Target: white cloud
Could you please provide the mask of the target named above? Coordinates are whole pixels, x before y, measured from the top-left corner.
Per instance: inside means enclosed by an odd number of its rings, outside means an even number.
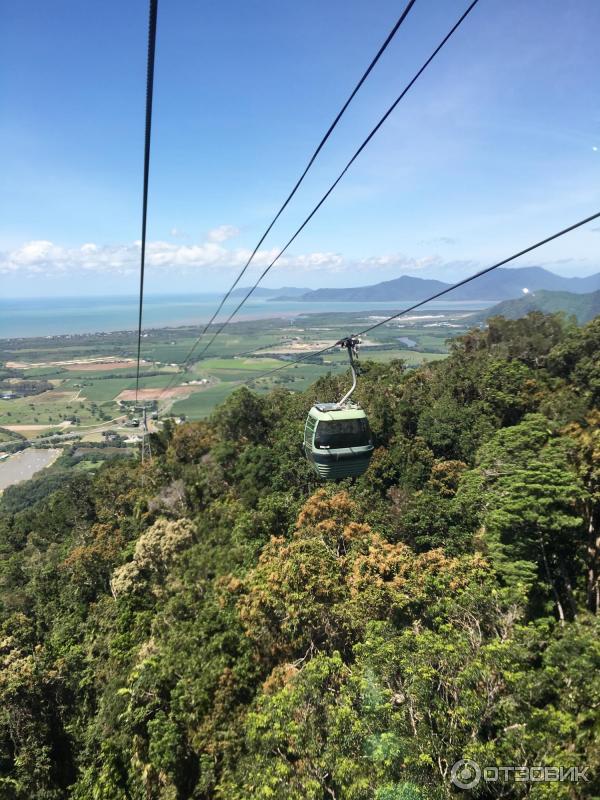
[[[59,253],[59,249],[54,246],[52,242],[44,240],[38,240],[26,243],[20,248],[13,252],[13,258],[16,264],[25,265],[33,265],[43,259],[47,258],[56,257]]]
[[[98,245],[94,243],[86,243],[78,247],[67,248],[46,240],[27,242],[18,248],[0,253],[0,273],[57,275],[66,273],[83,274],[90,272],[116,274],[129,274],[139,268],[141,242],[137,241],[128,244],[112,245]],[[164,271],[186,271],[198,269],[238,269],[246,263],[251,254],[250,250],[243,248],[228,248],[218,241],[210,240],[196,244],[185,244],[163,241],[149,241],[146,250],[146,263],[149,268]],[[340,269],[344,261],[340,254],[316,252],[298,255],[286,255],[276,263],[278,267],[308,271],[323,269]],[[278,247],[257,252],[253,265],[265,268],[279,253]]]
[[[208,240],[212,242],[224,242],[239,235],[240,232],[238,228],[232,225],[223,224],[209,231],[208,236]]]
[[[451,246],[457,244],[458,240],[456,238],[447,236],[440,236],[422,240],[418,243],[421,245],[436,245]]]
[[[15,250],[0,252],[0,273],[55,276],[66,275],[80,276],[91,273],[119,275],[131,275],[139,270],[141,242],[137,241],[128,244],[104,245],[89,242],[77,247],[65,247],[46,240],[29,241]],[[186,244],[169,241],[149,241],[146,250],[146,264],[148,269],[173,274],[189,274],[201,270],[220,270],[225,282],[246,263],[251,254],[249,249],[228,247],[221,241],[215,241],[213,237],[202,243]],[[397,253],[378,255],[360,259],[349,258],[338,252],[318,251],[298,254],[285,253],[276,263],[273,270],[297,273],[349,274],[359,272],[368,273],[385,271],[404,272],[419,272],[431,267],[436,268],[444,265],[438,255],[416,258]],[[259,250],[252,265],[262,270],[277,257],[280,248]]]
[[[401,269],[405,271],[421,271],[428,268],[439,266],[442,262],[439,256],[435,255],[419,258],[410,257],[403,254],[396,253],[378,256],[373,256],[361,259],[354,263],[356,267],[362,269],[371,270],[375,268],[388,268]]]
[[[331,272],[337,272],[342,271],[345,267],[345,261],[341,254],[329,252],[316,252],[303,255],[293,256],[284,255],[275,265],[284,268],[291,268],[307,272],[318,270],[325,270]]]

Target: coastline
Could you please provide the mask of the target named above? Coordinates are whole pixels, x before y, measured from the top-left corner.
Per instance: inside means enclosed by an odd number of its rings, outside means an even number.
[[[132,298],[78,298],[52,298],[44,302],[27,299],[0,301],[0,341],[40,338],[53,339],[67,339],[79,336],[130,335],[137,330],[137,308]],[[274,319],[293,319],[313,314],[357,313],[372,314],[393,313],[410,301],[361,301],[312,302],[292,300],[278,304],[270,300],[258,298],[249,302],[244,312],[235,318],[235,323]],[[145,333],[169,330],[196,329],[207,322],[214,312],[215,296],[199,295],[190,297],[184,302],[177,297],[169,296],[149,298],[143,328]],[[493,305],[495,301],[447,301],[429,302],[427,309],[452,313],[477,311]],[[223,317],[236,306],[232,303],[231,308],[226,304],[222,313]]]

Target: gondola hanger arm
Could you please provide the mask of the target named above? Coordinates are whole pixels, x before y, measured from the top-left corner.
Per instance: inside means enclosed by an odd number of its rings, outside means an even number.
[[[357,363],[358,355],[357,350],[361,340],[356,336],[352,335],[336,342],[336,345],[346,349],[348,354],[353,381],[350,389],[337,404],[338,408],[342,408],[346,405],[356,388],[357,382]]]

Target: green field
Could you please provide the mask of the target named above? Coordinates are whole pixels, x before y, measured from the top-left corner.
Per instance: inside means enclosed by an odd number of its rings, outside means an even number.
[[[171,413],[175,415],[184,415],[191,419],[199,419],[207,417],[217,405],[219,405],[231,392],[234,387],[229,384],[224,383],[212,386],[205,390],[191,394],[189,397],[175,402],[171,408]]]
[[[301,314],[292,322],[279,318],[232,323],[214,342],[206,355],[200,358],[210,333],[196,347],[190,362],[186,361],[201,331],[195,327],[149,330],[143,338],[140,388],[159,391],[168,385],[179,386],[188,381],[206,378],[212,383],[207,387],[194,387],[185,399],[166,401],[166,413],[183,414],[190,418],[205,418],[232,391],[244,383],[261,392],[276,386],[300,392],[327,372],[347,371],[347,355],[338,349],[326,353],[319,363],[304,362],[294,365],[289,361],[307,352],[300,348],[289,354],[270,355],[269,349],[284,349],[293,342],[320,350],[325,342],[332,342],[345,331],[360,330],[378,318],[367,313],[343,312],[329,313],[325,310],[317,314]],[[67,418],[75,417],[76,421],[70,429],[94,437],[94,428],[124,412],[115,399],[123,390],[135,388],[135,366],[109,370],[68,369],[55,363],[95,357],[135,358],[137,341],[134,331],[117,333],[0,341],[0,367],[7,362],[37,364],[27,369],[3,368],[3,374],[18,379],[51,381],[53,389],[42,394],[0,401],[0,425],[58,425]],[[367,339],[368,345],[360,350],[360,361],[386,362],[401,358],[409,367],[444,358],[448,350],[448,339],[465,331],[468,325],[448,312],[446,317],[424,317],[422,321],[401,322],[376,329]],[[278,370],[253,384],[251,380],[270,370]],[[287,369],[277,369],[288,363]]]
[[[68,400],[58,394],[53,399],[43,400],[36,398],[34,402],[30,402],[31,398],[25,398],[7,401],[0,399],[0,426],[23,424],[57,425],[68,417],[74,415],[79,418],[82,425],[89,425],[102,420],[101,410],[93,410],[91,404]]]
[[[70,378],[61,383],[61,389],[69,389],[76,392],[81,388],[81,396],[92,402],[101,403],[112,402],[123,390],[134,389],[136,384],[135,377],[107,377],[106,371],[100,379],[87,378],[86,380]],[[162,388],[168,384],[171,379],[171,374],[164,374],[140,379],[140,388]]]
[[[360,357],[364,360],[371,360],[375,362],[385,363],[397,359],[404,361],[409,367],[415,367],[430,361],[434,361],[446,358],[446,354],[433,352],[423,352],[412,350],[386,350],[382,351],[377,351],[366,354],[364,350]]]

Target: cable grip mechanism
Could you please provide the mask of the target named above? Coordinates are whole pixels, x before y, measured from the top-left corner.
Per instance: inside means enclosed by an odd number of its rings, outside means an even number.
[[[341,347],[342,349],[346,349],[348,354],[353,381],[351,388],[337,404],[338,408],[342,408],[348,403],[349,399],[355,390],[357,385],[357,375],[359,374],[358,353],[358,347],[360,343],[358,336],[352,335],[336,342],[336,345]]]

